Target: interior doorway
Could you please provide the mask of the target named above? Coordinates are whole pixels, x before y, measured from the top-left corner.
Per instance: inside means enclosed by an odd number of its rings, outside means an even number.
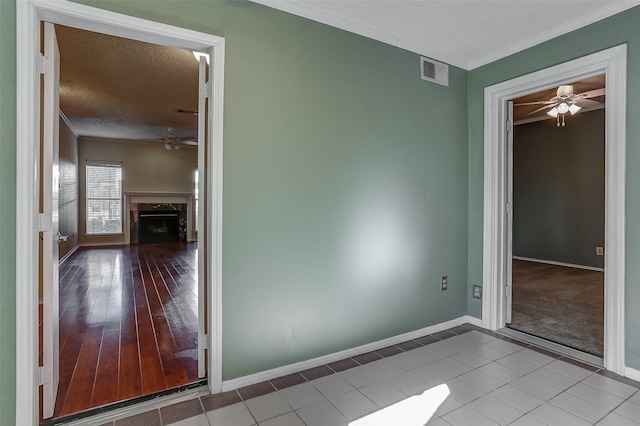
[[[212,313],[206,323],[206,333],[197,338],[202,347],[201,352],[206,354],[208,366],[208,385],[211,392],[221,391],[220,332],[220,238],[221,217],[222,115],[224,56],[224,39],[214,36],[121,15],[69,2],[58,2],[55,6],[47,2],[26,1],[17,4],[17,29],[18,47],[23,54],[18,61],[18,138],[22,141],[18,148],[17,174],[18,188],[17,213],[18,218],[16,252],[19,259],[17,267],[17,282],[22,283],[17,288],[17,321],[20,325],[17,340],[17,374],[25,379],[16,384],[17,423],[28,425],[39,424],[38,391],[40,383],[46,382],[59,371],[48,366],[38,367],[38,266],[40,259],[38,255],[38,230],[48,227],[38,211],[39,179],[32,179],[33,170],[40,170],[40,106],[33,100],[40,99],[40,44],[41,22],[49,22],[87,30],[97,31],[142,41],[208,53],[213,62],[207,73],[209,81],[216,80],[205,88],[210,104],[201,118],[206,121],[208,133],[198,133],[204,149],[198,159],[198,169],[202,171],[201,181],[206,187],[207,198],[203,197],[199,230],[203,238],[198,255],[198,265],[207,265],[206,286],[206,301]]]
[[[599,75],[584,80],[567,82],[548,90],[529,94],[513,99],[514,116],[513,141],[509,154],[513,165],[510,172],[513,209],[510,217],[512,257],[511,268],[512,298],[511,318],[506,323],[509,328],[601,358],[604,353],[604,271],[605,211],[605,75]],[[558,112],[559,104],[563,108],[564,114]]]
[[[482,322],[484,327],[494,330],[503,329],[509,320],[511,306],[510,267],[511,255],[508,225],[511,206],[508,196],[508,136],[510,128],[508,121],[508,101],[526,94],[557,87],[565,82],[576,81],[604,74],[606,79],[607,105],[605,116],[605,154],[606,182],[605,219],[607,255],[605,259],[604,355],[603,362],[605,368],[619,374],[625,374],[624,352],[624,316],[625,234],[624,230],[626,119],[626,45],[622,45],[485,88],[485,104],[483,244],[483,289]]]
[[[52,173],[58,182],[56,206],[59,234],[64,236],[66,247],[60,243],[62,263],[58,283],[50,283],[43,268],[44,288],[58,287],[43,294],[43,357],[59,358],[51,373],[58,379],[43,392],[42,419],[71,418],[88,415],[107,406],[206,383],[203,351],[197,346],[205,340],[198,336],[207,317],[204,308],[204,268],[198,264],[200,244],[204,250],[205,240],[197,234],[195,174],[205,143],[198,143],[199,115],[206,117],[205,111],[198,115],[199,80],[200,63],[190,51],[59,25],[45,24],[45,41],[51,39],[59,51],[59,140],[59,166],[49,166],[45,149],[42,176]],[[47,200],[51,184],[44,178],[40,191]],[[43,134],[56,133],[56,126],[50,130],[45,121]],[[173,105],[177,106],[166,113],[161,109]],[[58,389],[52,396],[48,388]]]

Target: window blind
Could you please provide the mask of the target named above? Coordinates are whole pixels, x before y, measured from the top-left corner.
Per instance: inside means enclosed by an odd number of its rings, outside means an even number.
[[[86,230],[87,235],[122,234],[122,169],[120,165],[88,165],[86,167],[86,201],[87,205]]]

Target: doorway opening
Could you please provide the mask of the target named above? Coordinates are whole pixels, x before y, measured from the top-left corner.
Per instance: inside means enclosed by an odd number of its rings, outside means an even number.
[[[605,75],[607,95],[607,107],[605,111],[605,246],[608,250],[604,260],[604,334],[603,363],[605,368],[619,374],[625,375],[624,350],[624,298],[625,252],[624,218],[625,213],[626,103],[626,45],[622,45],[559,65],[485,88],[484,189],[483,232],[483,288],[482,322],[484,327],[493,330],[503,329],[510,320],[511,294],[510,278],[511,244],[508,225],[512,204],[509,198],[508,111],[508,101],[530,93],[555,88],[567,82],[579,81],[600,75]]]
[[[506,327],[601,358],[604,353],[604,322],[605,158],[605,76],[599,75],[584,80],[568,82],[556,88],[530,94],[513,99],[513,139],[509,151],[511,169],[509,175],[512,205],[509,219],[512,258],[510,276],[512,291],[510,318],[506,320]],[[573,113],[557,114],[558,102],[573,106]]]
[[[222,145],[222,115],[224,56],[224,39],[214,36],[122,15],[69,2],[52,3],[36,1],[20,2],[17,6],[17,33],[19,54],[18,65],[18,120],[17,131],[19,141],[17,167],[17,244],[17,299],[17,375],[25,379],[16,384],[17,424],[38,425],[40,411],[38,401],[40,385],[44,383],[57,383],[58,364],[38,366],[38,282],[40,276],[38,266],[42,259],[38,254],[38,234],[51,231],[39,210],[39,199],[42,193],[39,176],[33,177],[33,170],[41,170],[42,155],[40,151],[40,92],[40,41],[43,22],[112,35],[149,43],[207,53],[212,61],[205,74],[209,83],[199,93],[207,93],[208,105],[200,109],[199,117],[207,124],[198,129],[198,139],[202,149],[198,150],[197,167],[201,172],[201,188],[197,261],[197,269],[206,269],[207,274],[197,272],[206,290],[204,300],[209,307],[210,314],[198,334],[198,355],[202,355],[207,365],[206,374],[209,392],[220,392],[222,384],[220,334],[220,258]],[[124,194],[122,210],[124,220],[128,220],[129,209],[125,209],[132,197],[141,194]],[[128,226],[124,226],[122,233],[127,242],[130,237]],[[191,172],[187,174],[191,180],[194,164],[190,164]],[[166,141],[165,145],[174,146],[173,141]],[[204,370],[198,376],[206,376]],[[203,59],[199,68],[203,70]],[[44,74],[49,70],[42,67]]]

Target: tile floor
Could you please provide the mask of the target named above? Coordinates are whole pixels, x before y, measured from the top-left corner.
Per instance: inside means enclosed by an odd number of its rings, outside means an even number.
[[[116,421],[111,426],[165,425],[186,426],[390,426],[413,425],[455,426],[512,425],[516,426],[573,425],[640,425],[640,383],[561,356],[470,325],[464,326],[291,375],[217,395],[210,395]]]

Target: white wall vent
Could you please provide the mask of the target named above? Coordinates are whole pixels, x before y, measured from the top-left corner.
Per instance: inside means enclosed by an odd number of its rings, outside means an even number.
[[[421,78],[424,80],[429,81],[445,86],[449,86],[449,65],[424,57],[420,57],[420,68]]]

